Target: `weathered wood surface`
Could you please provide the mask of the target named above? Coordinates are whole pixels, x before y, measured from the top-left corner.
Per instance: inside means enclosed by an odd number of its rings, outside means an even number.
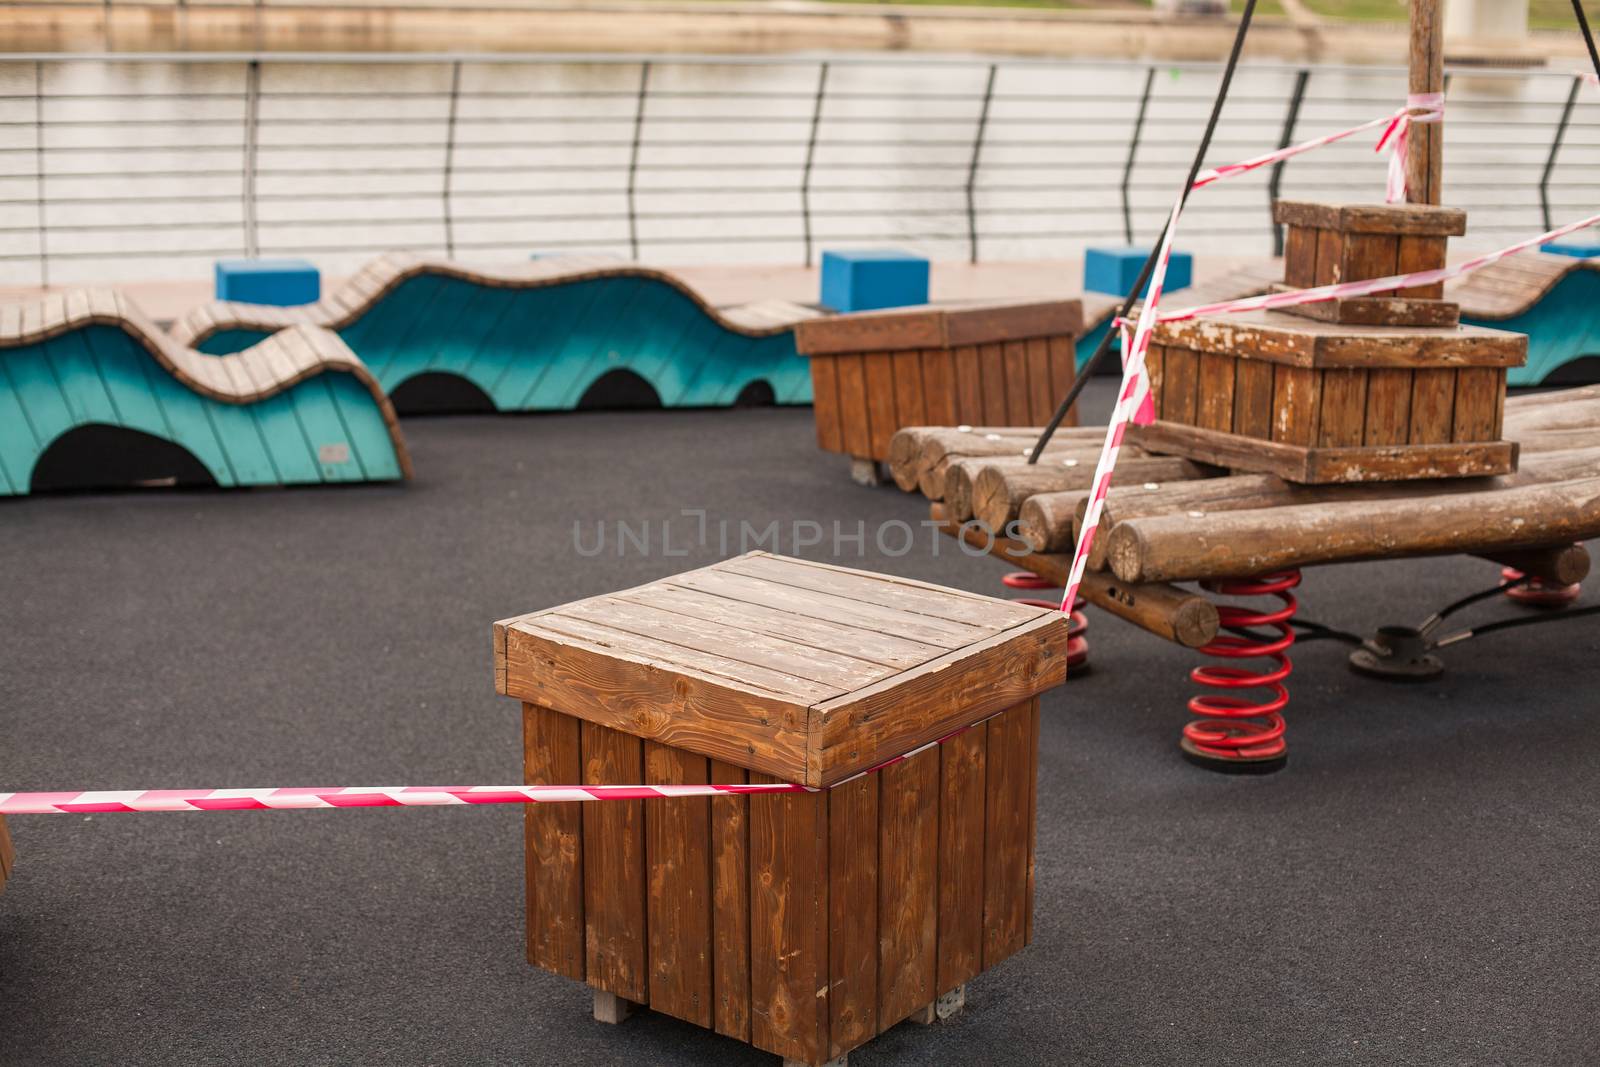
[[[1442,0],[1411,0],[1409,17],[1408,94],[1443,94],[1445,85]],[[1440,121],[1410,124],[1405,170],[1407,202],[1416,205],[1439,205],[1442,195],[1443,115]]]
[[[582,835],[582,807],[574,804],[528,804],[524,810],[528,921],[527,948],[530,963],[580,981],[586,977],[586,937],[584,921]],[[583,781],[579,721],[535,704],[523,703],[525,784],[562,785]]]
[[[1042,431],[1042,427],[964,426],[951,427],[908,426],[898,431],[891,440],[888,461],[892,477],[901,489],[942,492],[945,473],[949,463],[959,459],[995,456],[1023,457],[1030,454]],[[1104,427],[1064,426],[1058,430],[1046,448],[1046,454],[1070,456],[1087,451],[1097,454],[1104,438]]]
[[[983,303],[967,305],[930,305],[811,318],[797,327],[796,346],[799,353],[806,356],[871,351],[901,351],[1008,342],[1082,333],[1083,308],[1077,299],[1031,303]]]
[[[1292,367],[1402,368],[1479,366],[1519,367],[1526,357],[1527,336],[1478,326],[1426,328],[1349,325],[1321,322],[1277,311],[1252,311],[1163,323],[1152,338],[1153,344],[1203,352],[1236,355]]]
[[[1483,553],[1482,557],[1553,584],[1570,585],[1583,581],[1590,572],[1592,561],[1587,547],[1579,542],[1574,544],[1537,548],[1515,549]]]
[[[1061,682],[1065,673],[1065,623],[1051,612],[922,583],[757,552],[633,589],[506,620],[497,626],[497,683],[509,695],[642,738],[792,781],[823,786]]]
[[[1300,201],[1280,199],[1273,204],[1274,221],[1286,225],[1351,233],[1392,235],[1461,236],[1466,233],[1466,213],[1460,209],[1425,203],[1388,204]]]
[[[4,816],[0,814],[0,892],[3,890],[10,876],[15,864],[15,851]]]
[[[1215,605],[1203,596],[1163,583],[1123,583],[1103,573],[1086,573],[1079,593],[1091,603],[1151,633],[1187,647],[1199,647],[1209,643],[1218,634],[1219,618]],[[942,524],[942,532],[987,552],[1005,563],[1026,569],[1064,587],[1072,562],[1070,554],[1034,552],[1021,542],[998,535],[991,536],[974,526],[948,521],[938,503],[931,508],[931,519]]]
[[[1182,514],[1122,520],[1109,533],[1108,560],[1113,573],[1123,581],[1171,581],[1258,574],[1286,567],[1356,560],[1450,553],[1492,553],[1504,550],[1565,543],[1600,536],[1600,476],[1503,489],[1371,502],[1328,503],[1215,513],[1202,523]]]
[[[985,464],[969,484],[970,514],[994,530],[1002,530],[1017,517],[1027,499],[1037,494],[1087,489],[1093,484],[1095,461],[1091,459],[1068,468],[1057,464]],[[1118,458],[1118,475],[1130,483],[1161,483],[1206,478],[1223,473],[1218,469],[1175,457]],[[952,506],[951,518],[964,519],[955,503],[957,499],[947,479],[946,502]]]
[[[1600,261],[1534,251],[1514,255],[1444,284],[1446,295],[1460,305],[1462,313],[1478,320],[1496,321],[1517,317],[1529,311],[1571,272],[1579,270],[1600,270]]]

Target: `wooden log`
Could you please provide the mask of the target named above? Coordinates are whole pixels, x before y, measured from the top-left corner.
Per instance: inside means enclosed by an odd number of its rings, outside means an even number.
[[[1508,431],[1508,438],[1516,441],[1520,446],[1522,462],[1526,463],[1529,454],[1556,451],[1592,450],[1600,449],[1600,427],[1575,429],[1534,431],[1523,433]]]
[[[993,462],[1025,467],[1032,448],[1024,447],[1001,452],[966,455],[954,452],[947,453],[940,461],[923,472],[919,479],[919,488],[929,500],[942,501],[949,486],[950,471],[959,463],[972,463],[972,475],[983,465]],[[1070,442],[1059,446],[1048,447],[1040,456],[1039,465],[1057,465],[1071,467],[1086,465],[1092,468],[1101,453],[1098,444],[1092,448]],[[1133,447],[1124,449],[1124,455],[1130,459],[1147,457],[1148,453],[1143,449]],[[971,516],[969,511],[963,518]]]
[[[1510,567],[1544,581],[1560,585],[1570,585],[1583,581],[1590,573],[1591,559],[1587,547],[1581,543],[1567,545],[1484,553],[1481,558]]]
[[[1163,583],[1123,583],[1103,573],[1088,573],[1080,587],[1080,595],[1098,607],[1160,637],[1186,647],[1200,647],[1215,639],[1219,629],[1217,606],[1201,595]],[[929,510],[934,521],[943,523],[941,530],[1010,564],[1021,566],[1064,587],[1071,565],[1071,555],[1030,552],[1024,544],[998,535],[990,536],[978,527],[949,521],[938,503]]]
[[[1440,0],[1411,0],[1409,29],[1408,88],[1410,95],[1444,93],[1443,23]],[[1406,198],[1409,203],[1438,205],[1441,201],[1442,183],[1443,121],[1427,123],[1412,123],[1409,130],[1405,174],[1407,186]]]
[[[1041,463],[1036,465],[1002,465],[988,462],[979,469],[971,487],[972,514],[994,530],[1000,530],[1017,517],[1024,502],[1037,493],[1087,489],[1093,484],[1095,462],[1091,460],[1070,466]],[[1158,483],[1207,477],[1219,473],[1216,469],[1175,457],[1121,459],[1117,465],[1117,475],[1130,481]]]
[[[904,486],[909,482],[931,498],[936,500],[942,492],[946,461],[957,457],[1021,455],[1031,451],[1041,431],[1037,428],[1027,429],[974,427],[970,432],[951,428],[924,429],[916,438],[921,441],[921,450],[914,458],[901,453],[897,467],[895,455],[891,455],[891,472],[897,484]],[[1063,427],[1052,439],[1046,451],[1097,450],[1104,442],[1105,427]]]
[[[1254,575],[1288,567],[1356,560],[1465,552],[1479,554],[1536,546],[1564,544],[1600,535],[1600,476],[1498,490],[1389,500],[1325,503],[1215,513],[1201,523],[1185,514],[1122,520],[1111,531],[1108,558],[1112,571],[1123,581],[1172,581]]]
[[[1018,539],[1035,552],[1059,553],[1072,551],[1076,543],[1075,517],[1091,495],[1088,489],[1035,494],[1024,501],[1019,511],[1017,529]]]

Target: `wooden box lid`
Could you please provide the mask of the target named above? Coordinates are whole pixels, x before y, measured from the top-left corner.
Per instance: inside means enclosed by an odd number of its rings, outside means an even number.
[[[1521,366],[1527,358],[1527,335],[1475,326],[1417,327],[1355,325],[1324,322],[1277,311],[1257,311],[1204,317],[1161,324],[1151,338],[1156,344],[1311,368],[1400,368],[1476,366],[1508,367]]]
[[[790,781],[824,787],[1019,703],[1066,680],[1067,620],[1059,613],[906,579],[755,552],[639,587],[505,620],[494,625],[497,689],[499,693]]]
[[[894,351],[929,348],[945,348],[1066,335],[1080,335],[1083,325],[1082,302],[1075,299],[1021,304],[981,304],[942,306],[931,305],[841,315],[803,321],[796,326],[796,348],[801,355]]]
[[[1343,204],[1279,200],[1273,203],[1273,218],[1277,223],[1352,233],[1395,234],[1441,236],[1462,236],[1466,229],[1466,213],[1460,209],[1426,204]]]

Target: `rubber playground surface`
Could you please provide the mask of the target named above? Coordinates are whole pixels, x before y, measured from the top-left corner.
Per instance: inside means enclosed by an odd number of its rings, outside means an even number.
[[[852,1064],[1586,1063],[1600,1057],[1600,699],[1595,682],[1600,625],[1591,620],[1513,629],[1445,650],[1447,674],[1429,685],[1392,686],[1351,675],[1335,642],[1309,643],[1294,656],[1287,771],[1263,778],[1217,776],[1182,762],[1175,746],[1197,656],[1091,610],[1091,669],[1043,699],[1034,943],[969,986],[966,1012],[932,1028],[901,1025],[851,1055]],[[521,781],[519,708],[493,692],[490,622],[506,616],[649,581],[738,551],[738,527],[780,527],[778,550],[994,594],[1004,569],[922,529],[922,497],[852,485],[840,456],[817,452],[806,408],[410,419],[415,483],[315,489],[34,496],[0,506],[0,790],[295,785],[503,784]],[[0,1064],[776,1064],[775,1057],[648,1012],[614,1028],[591,1021],[587,988],[525,964],[520,810],[479,807],[163,815],[15,816],[17,867],[0,901]],[[1311,569],[1301,590],[1302,616],[1351,630],[1409,622],[1495,580],[1491,564],[1450,559]],[[909,524],[915,544],[905,555],[883,551],[874,532],[893,519]],[[616,521],[651,524],[648,555],[615,538]],[[1494,602],[1469,609],[1476,620],[1525,610]],[[1093,383],[1089,416],[1109,409],[1108,383]],[[832,545],[833,522],[866,539]]]

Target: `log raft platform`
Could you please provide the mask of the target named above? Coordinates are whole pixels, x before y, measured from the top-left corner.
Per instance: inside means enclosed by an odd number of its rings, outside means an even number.
[[[615,1024],[643,1005],[810,1067],[843,1062],[849,1052],[904,1019],[929,1022],[958,1010],[966,983],[1023,948],[1031,939],[1039,694],[1066,678],[1067,622],[1054,612],[902,579],[756,552],[640,587],[505,620],[493,628],[497,690],[522,702],[527,783],[797,783],[815,791],[526,806],[525,823],[529,961],[593,987],[595,1018]],[[872,773],[861,773],[942,738],[942,742]]]

